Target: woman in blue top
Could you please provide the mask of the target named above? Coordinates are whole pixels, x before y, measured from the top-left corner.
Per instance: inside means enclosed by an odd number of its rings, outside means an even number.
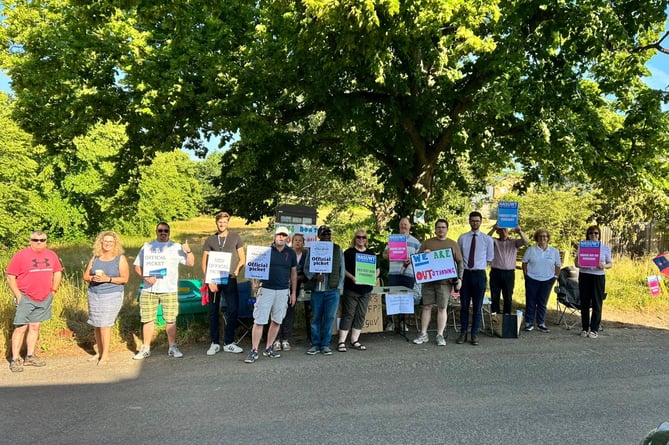
[[[594,267],[583,267],[579,268],[579,291],[581,307],[582,330],[581,337],[598,338],[598,331],[600,327],[603,302],[605,295],[605,269],[611,268],[613,264],[610,248],[605,245],[600,243],[600,258],[598,266]],[[596,225],[591,225],[586,232],[586,240],[593,241],[600,241],[601,229]],[[590,313],[590,307],[592,307],[592,313]]]
[[[93,256],[89,262],[83,274],[83,280],[89,283],[88,292],[89,317],[87,322],[94,327],[96,344],[98,351],[97,365],[105,365],[109,359],[109,348],[111,340],[111,329],[122,306],[124,293],[124,285],[129,279],[129,268],[120,239],[114,231],[104,231],[97,236],[93,248]]]

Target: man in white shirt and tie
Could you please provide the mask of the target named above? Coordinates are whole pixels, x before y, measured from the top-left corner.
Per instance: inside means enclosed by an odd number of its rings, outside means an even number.
[[[494,259],[494,240],[488,235],[483,233],[479,230],[482,222],[482,214],[475,211],[469,214],[469,223],[472,230],[458,237],[458,243],[464,259],[465,267],[460,293],[461,305],[461,332],[455,343],[461,344],[467,341],[467,335],[469,327],[469,313],[470,303],[473,307],[471,334],[470,341],[472,345],[478,345],[478,333],[481,320],[482,305],[487,283],[486,269]]]

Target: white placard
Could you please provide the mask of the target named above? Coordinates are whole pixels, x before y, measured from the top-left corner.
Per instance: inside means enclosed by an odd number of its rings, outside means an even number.
[[[247,256],[245,272],[245,277],[248,279],[252,279],[267,280],[269,277],[269,270],[271,258],[271,247],[267,246],[257,246],[249,245],[247,248]]]
[[[414,314],[414,297],[413,293],[402,293],[400,294],[385,294],[386,305],[386,309],[387,315],[404,314]]]
[[[309,268],[309,272],[314,273],[331,273],[333,265],[333,242],[329,241],[320,241],[316,242],[312,242],[310,247]]]
[[[414,273],[417,283],[423,283],[452,278],[457,278],[457,270],[452,250],[453,249],[447,248],[429,252],[425,252],[412,255],[411,257],[414,268]]]
[[[148,277],[154,277],[161,278],[167,276],[167,269],[168,253],[161,251],[151,252],[151,244],[145,242],[143,249],[143,262],[142,266],[143,276]]]
[[[205,283],[220,284],[227,284],[230,271],[232,255],[230,252],[209,251],[207,257],[207,267],[205,277]]]

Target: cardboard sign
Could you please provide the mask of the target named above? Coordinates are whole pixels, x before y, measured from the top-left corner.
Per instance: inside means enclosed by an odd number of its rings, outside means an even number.
[[[232,254],[228,252],[210,251],[207,256],[207,266],[205,276],[205,283],[220,284],[227,284],[231,266]]]
[[[376,256],[362,253],[356,253],[355,261],[355,276],[356,284],[361,285],[367,285],[374,286],[376,283]]]
[[[271,247],[267,246],[257,246],[249,245],[247,248],[247,256],[245,274],[246,279],[252,279],[267,280],[269,277],[269,270],[271,258]]]
[[[388,253],[390,261],[399,261],[403,262],[408,260],[408,253],[407,236],[399,234],[392,234],[388,236]]]
[[[506,201],[500,201],[498,204],[498,213],[497,226],[500,228],[514,229],[518,227],[519,219],[519,211],[518,202]]]
[[[601,242],[592,240],[583,240],[579,242],[578,255],[578,267],[598,267],[600,263],[601,251]]]
[[[381,295],[375,294],[371,294],[364,324],[361,333],[374,333],[383,331],[382,302]],[[339,324],[341,317],[341,312],[339,309],[334,322],[333,330],[333,334],[337,333],[339,329]]]
[[[448,248],[429,252],[430,253],[421,253],[412,255],[411,258],[413,265],[416,282],[419,284],[429,282],[457,277],[457,269],[452,249]]]
[[[318,241],[311,243],[310,247],[309,266],[309,271],[312,273],[331,273],[333,265],[333,243],[329,241]]]

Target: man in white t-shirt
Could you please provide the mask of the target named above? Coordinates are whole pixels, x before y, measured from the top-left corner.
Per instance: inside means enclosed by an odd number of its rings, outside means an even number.
[[[143,343],[139,351],[133,358],[138,361],[150,356],[150,344],[154,331],[158,305],[162,305],[169,345],[168,350],[168,356],[179,358],[184,356],[176,345],[176,320],[178,313],[178,286],[179,278],[178,274],[179,264],[193,266],[195,261],[193,253],[186,240],[183,245],[170,240],[170,226],[165,222],[160,222],[156,228],[156,240],[145,244],[140,250],[134,262],[135,272],[143,278],[143,287],[140,297],[140,317],[143,324],[142,331]]]

